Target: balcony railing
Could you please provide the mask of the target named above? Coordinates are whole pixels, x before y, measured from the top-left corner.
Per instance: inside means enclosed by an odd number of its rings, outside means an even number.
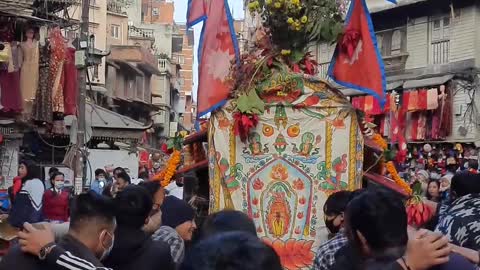
[[[138,28],[134,26],[129,26],[128,29],[128,34],[130,38],[153,39],[151,40],[154,40],[154,31],[155,30],[151,29]]]
[[[167,72],[171,74],[171,64],[169,60],[167,59],[158,59],[158,68],[161,73],[163,73]]]
[[[432,64],[441,64],[448,63],[449,59],[450,40],[439,40],[437,41],[432,41],[431,45],[431,49],[432,53],[431,55],[432,59],[431,60]]]
[[[125,8],[126,8],[125,4],[121,4],[114,0],[108,0],[107,5],[107,11],[119,14],[125,15],[127,14]]]

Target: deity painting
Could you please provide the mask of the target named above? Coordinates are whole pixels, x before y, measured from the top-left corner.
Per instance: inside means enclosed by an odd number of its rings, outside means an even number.
[[[318,136],[315,138],[314,134],[310,132],[307,132],[302,135],[300,147],[299,149],[294,149],[294,153],[295,152],[300,155],[306,157],[308,157],[312,155],[312,151],[314,150],[316,145],[320,144],[321,140],[321,136]]]
[[[281,187],[277,187],[276,191],[272,192],[269,203],[267,218],[267,225],[269,229],[270,234],[277,238],[282,237],[287,234],[290,226],[291,218],[291,212],[288,201],[286,199],[286,193]]]
[[[286,167],[281,164],[276,164],[278,165],[273,166],[272,170],[270,174],[272,180],[283,181],[287,180],[289,175],[288,176],[288,171]]]
[[[255,133],[250,134],[249,139],[249,148],[252,155],[254,155],[254,156],[263,154],[262,145],[260,140],[260,136],[258,133],[254,132]]]
[[[218,126],[220,130],[227,131],[230,127],[231,122],[230,121],[226,116],[225,112],[221,110],[215,114],[218,122]]]

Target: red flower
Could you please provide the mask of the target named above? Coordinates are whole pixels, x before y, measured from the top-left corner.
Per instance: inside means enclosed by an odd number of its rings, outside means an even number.
[[[234,133],[236,136],[240,136],[240,138],[242,142],[246,142],[247,139],[251,129],[255,127],[258,123],[258,116],[254,114],[247,114],[239,112],[237,112],[233,114],[234,120]]]
[[[252,200],[252,204],[254,205],[258,205],[259,200],[257,199],[259,198],[255,198]]]
[[[341,49],[343,53],[347,54],[348,58],[352,59],[355,50],[361,38],[360,32],[356,30],[351,29],[347,29],[349,30],[346,30],[341,39]]]
[[[258,177],[254,182],[253,185],[253,189],[256,190],[261,190],[263,188],[264,184]]]
[[[299,219],[302,219],[304,216],[303,212],[299,212],[297,215],[298,220]]]
[[[273,248],[279,256],[283,267],[288,270],[295,270],[299,269],[310,268],[312,265],[314,257],[314,252],[310,249],[312,249],[313,241],[291,239],[284,241],[277,239],[272,242],[269,238],[263,238],[264,242],[268,245],[272,246]]]
[[[301,232],[299,227],[297,226],[295,229],[294,233],[296,234],[300,234]]]

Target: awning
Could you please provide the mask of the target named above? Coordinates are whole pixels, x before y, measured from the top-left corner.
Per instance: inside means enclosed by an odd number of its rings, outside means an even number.
[[[396,89],[400,87],[404,84],[404,81],[397,81],[395,82],[387,83],[386,89],[388,90],[392,90]]]
[[[139,76],[144,76],[144,73],[133,64],[127,61],[121,60],[110,60],[117,64],[121,67],[125,68],[129,70]]]
[[[89,103],[86,103],[86,117],[87,124],[94,128],[111,129],[118,129],[141,130],[145,130],[151,127],[149,125],[145,125],[142,123],[128,117],[104,108],[100,106]],[[65,119],[65,123],[67,126],[71,126],[73,121],[72,117],[67,116]]]
[[[434,86],[441,85],[447,82],[452,79],[455,75],[445,75],[443,76],[434,77],[423,79],[406,81],[403,86],[404,89],[418,88],[423,87]]]
[[[90,85],[92,86],[87,86],[87,90],[89,90],[100,93],[105,93],[109,91],[104,87],[96,85]]]

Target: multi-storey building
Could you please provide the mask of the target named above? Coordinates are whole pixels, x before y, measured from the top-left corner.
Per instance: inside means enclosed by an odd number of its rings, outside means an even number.
[[[479,94],[480,42],[480,2],[474,0],[450,1],[442,0],[398,1],[398,5],[389,4],[385,1],[372,0],[368,1],[377,37],[378,47],[384,60],[387,77],[387,90],[400,92],[422,89],[438,88],[444,86],[451,88],[452,102],[452,126],[451,135],[446,141],[459,142],[480,142]],[[327,72],[335,47],[328,44],[319,44],[312,47],[316,55],[319,66],[319,76],[328,79]],[[362,94],[350,89],[343,89],[345,94],[353,96]]]

